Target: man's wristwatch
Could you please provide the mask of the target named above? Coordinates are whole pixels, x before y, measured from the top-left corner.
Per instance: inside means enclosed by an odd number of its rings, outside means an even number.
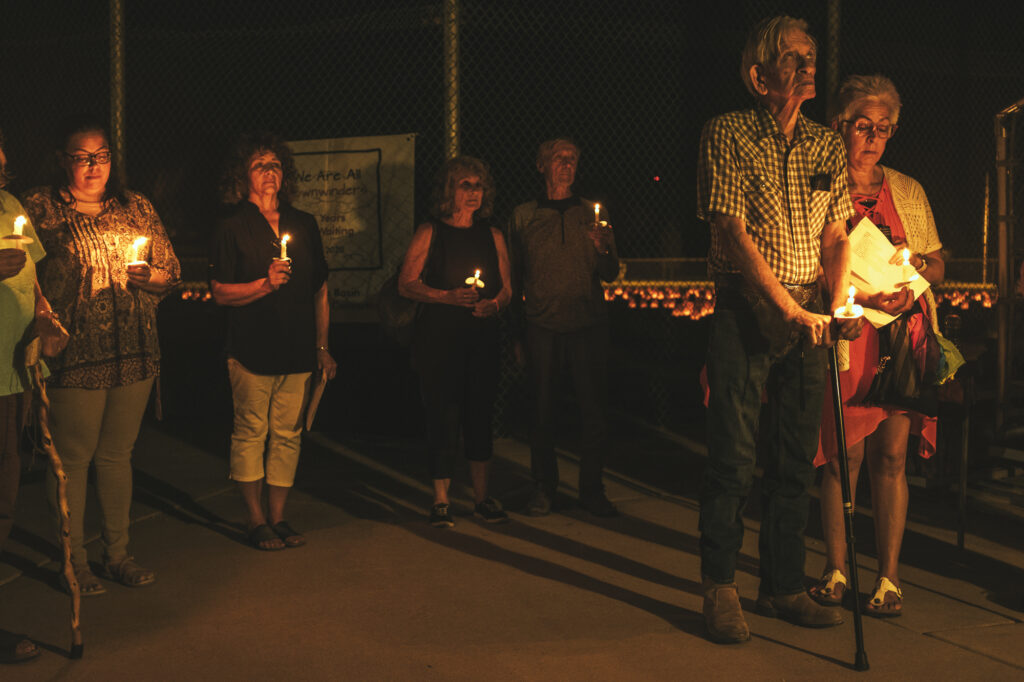
[[[921,263],[920,267],[916,267],[917,272],[922,272],[927,269],[928,265],[928,261],[927,257],[923,254],[918,253],[917,256],[921,259]]]

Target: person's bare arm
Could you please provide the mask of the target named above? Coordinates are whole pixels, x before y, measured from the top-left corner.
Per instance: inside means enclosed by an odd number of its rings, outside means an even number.
[[[243,283],[223,283],[216,280],[211,280],[211,293],[216,303],[220,305],[233,306],[242,306],[253,302],[275,291],[287,282],[290,277],[290,266],[288,262],[274,259],[269,267],[267,277]]]
[[[501,231],[495,228],[491,229],[498,259],[500,273],[502,278],[502,288],[493,299],[482,299],[475,304],[473,313],[474,317],[487,317],[498,313],[502,307],[506,307],[510,303],[512,296],[511,266],[505,241]]]
[[[399,275],[398,290],[400,295],[411,300],[428,303],[438,303],[472,308],[480,298],[476,288],[462,287],[450,290],[436,289],[428,286],[420,279],[428,256],[433,227],[429,224],[424,224],[417,229],[407,252]]]
[[[7,279],[16,275],[21,272],[27,261],[27,252],[19,248],[2,248],[0,251],[0,280]]]
[[[337,364],[328,349],[328,336],[330,320],[330,309],[327,284],[325,281],[314,296],[317,355],[318,371],[325,373],[328,379],[334,379],[337,369]]]
[[[711,223],[712,229],[717,230],[721,243],[730,262],[741,273],[756,292],[774,304],[780,311],[786,321],[796,326],[816,345],[821,344],[826,336],[831,317],[810,312],[798,305],[778,280],[754,244],[746,230],[744,221],[732,216],[715,214]]]
[[[850,245],[847,235],[845,222],[839,221],[825,224],[821,238],[821,261],[830,295],[829,299],[834,309],[847,300],[849,287],[850,259]],[[860,335],[863,325],[863,317],[853,319],[838,320],[840,338],[855,339]],[[832,340],[827,334],[823,345],[831,345]]]
[[[34,283],[35,302],[34,314],[36,329],[41,341],[41,351],[45,357],[54,357],[63,351],[69,340],[69,334],[60,322],[40,288],[38,279]]]

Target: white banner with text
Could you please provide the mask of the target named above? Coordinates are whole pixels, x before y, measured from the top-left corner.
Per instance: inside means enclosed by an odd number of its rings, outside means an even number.
[[[294,206],[315,216],[320,229],[329,270],[328,287],[332,305],[365,304],[393,272],[408,245],[413,228],[414,190],[415,134],[397,135],[288,142],[294,154],[297,174]]]

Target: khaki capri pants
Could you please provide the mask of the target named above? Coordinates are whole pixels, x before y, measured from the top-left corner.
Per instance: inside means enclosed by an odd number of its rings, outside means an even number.
[[[241,482],[251,482],[266,478],[266,484],[281,487],[292,487],[299,456],[304,407],[312,373],[265,375],[252,373],[235,359],[229,357],[227,362],[234,407],[234,420],[230,454],[230,479]]]

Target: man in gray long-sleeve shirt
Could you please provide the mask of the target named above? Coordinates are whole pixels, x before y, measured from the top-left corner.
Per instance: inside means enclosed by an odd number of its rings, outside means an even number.
[[[579,494],[581,507],[598,516],[613,516],[618,512],[603,492],[602,473],[606,435],[608,338],[607,310],[600,280],[611,281],[617,276],[619,266],[612,232],[606,221],[599,225],[594,203],[572,194],[579,154],[578,147],[569,139],[553,139],[540,144],[536,168],[544,176],[546,190],[542,198],[519,205],[514,211],[509,228],[509,244],[516,290],[513,300],[521,321],[525,318],[525,360],[531,391],[531,460],[536,489],[526,511],[534,515],[548,515],[558,484],[558,471],[553,442],[558,409],[557,379],[564,365],[570,372],[581,413],[580,466]],[[524,361],[521,334],[516,343],[517,360]]]

